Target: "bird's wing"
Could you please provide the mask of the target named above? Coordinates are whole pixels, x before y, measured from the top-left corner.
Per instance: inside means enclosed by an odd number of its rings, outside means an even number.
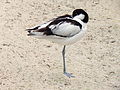
[[[59,16],[56,18],[54,18],[50,20],[45,23],[35,26],[29,29],[26,30],[35,30],[39,29],[44,28],[49,25],[49,24],[55,20],[66,19],[71,19],[73,17],[67,14],[66,15],[60,16]]]
[[[29,31],[30,34],[29,35],[45,36],[54,36],[65,37],[69,37],[73,36],[81,31],[82,25],[78,22],[74,20],[70,19],[59,19],[55,20],[52,22],[47,26],[43,28],[38,29],[31,31]]]
[[[65,37],[69,37],[73,36],[81,31],[82,25],[78,22],[74,20],[70,19],[60,19],[58,20],[53,21],[55,22],[51,22],[48,26],[52,33],[57,36]]]

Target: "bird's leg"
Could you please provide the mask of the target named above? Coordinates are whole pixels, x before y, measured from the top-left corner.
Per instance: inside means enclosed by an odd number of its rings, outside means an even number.
[[[62,53],[63,57],[63,67],[64,65],[63,71],[65,74],[66,70],[66,66],[65,62],[66,64],[65,59],[65,47],[67,46],[64,45]]]
[[[68,73],[66,72],[66,68],[65,55],[65,47],[67,46],[64,45],[62,53],[63,59],[63,64],[64,68],[63,66],[63,71],[66,76],[70,78],[71,77],[75,77],[71,75],[73,74],[70,73]]]

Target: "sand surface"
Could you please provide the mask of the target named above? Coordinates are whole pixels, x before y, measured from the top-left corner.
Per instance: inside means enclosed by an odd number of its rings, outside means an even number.
[[[0,90],[120,90],[120,0],[1,0],[0,3]],[[46,40],[42,40],[27,36],[25,29],[44,22],[57,16],[67,14],[71,14],[74,9],[79,8],[85,9],[88,12],[90,19],[88,26],[88,31],[85,36],[85,37],[76,43],[72,45],[67,47],[66,52],[67,62],[67,66],[68,72],[72,72],[75,76],[75,78],[69,78],[63,75],[62,59],[61,50],[64,47]]]

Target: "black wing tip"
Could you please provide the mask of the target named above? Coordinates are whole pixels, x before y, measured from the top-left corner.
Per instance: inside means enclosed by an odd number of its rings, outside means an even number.
[[[30,32],[33,30],[29,29],[24,30],[28,32],[27,36],[33,36],[36,35]]]
[[[32,30],[33,29],[25,29],[25,32],[26,30],[29,34]]]
[[[36,30],[41,26],[38,26],[30,29],[26,29],[25,31],[29,31]]]

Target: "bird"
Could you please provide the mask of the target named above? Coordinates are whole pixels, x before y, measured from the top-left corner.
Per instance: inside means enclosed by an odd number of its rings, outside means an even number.
[[[71,77],[75,77],[75,76],[71,74],[73,73],[68,73],[66,69],[66,61],[65,54],[66,46],[69,45],[73,44],[81,39],[84,35],[87,30],[87,24],[89,20],[89,18],[88,14],[85,10],[81,9],[77,9],[73,10],[73,11],[71,15],[67,14],[63,15],[64,16],[59,16],[50,20],[45,23],[41,24],[29,29],[27,29],[28,34],[26,35],[36,37],[40,39],[44,39],[49,40],[55,43],[57,43],[63,45],[62,55],[63,61],[63,71],[64,75],[65,75],[70,78]]]

